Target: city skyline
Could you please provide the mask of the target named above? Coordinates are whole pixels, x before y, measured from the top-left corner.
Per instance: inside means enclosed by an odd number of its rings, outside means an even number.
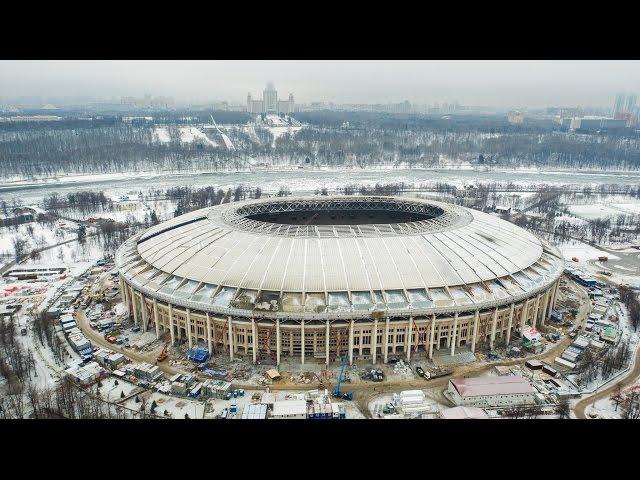
[[[179,104],[202,103],[221,100],[246,104],[247,92],[254,92],[271,80],[284,92],[294,92],[297,103],[322,102],[341,104],[380,104],[408,101],[414,104],[427,104],[457,101],[465,105],[494,106],[500,108],[518,107],[539,108],[554,105],[576,105],[612,108],[614,96],[620,92],[636,93],[640,84],[640,61],[321,61],[17,61],[1,61],[0,66],[0,98],[39,97],[43,99],[81,97],[100,99],[148,95],[174,97]]]

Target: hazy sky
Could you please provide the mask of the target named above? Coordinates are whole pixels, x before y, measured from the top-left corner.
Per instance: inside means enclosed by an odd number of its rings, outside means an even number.
[[[294,93],[296,102],[329,101],[340,103],[383,103],[407,100],[420,103],[430,103],[456,100],[465,105],[519,106],[536,107],[554,105],[612,106],[616,91],[640,92],[640,61],[244,61],[0,61],[0,97],[35,96],[48,97],[81,96],[100,97],[141,96],[145,94],[173,96],[177,101],[201,101],[224,100],[244,103],[248,91],[259,98],[267,81],[273,81],[281,97]]]

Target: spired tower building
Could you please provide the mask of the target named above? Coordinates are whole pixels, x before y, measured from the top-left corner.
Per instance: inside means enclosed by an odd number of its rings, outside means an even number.
[[[274,86],[272,82],[269,82],[266,88],[263,93],[264,111],[268,113],[278,113],[278,100],[277,91]]]
[[[288,100],[278,100],[278,94],[272,82],[269,82],[263,92],[263,99],[259,100],[253,99],[251,93],[248,93],[247,98],[247,113],[281,113],[290,114],[294,112],[294,99],[293,94],[289,94]]]

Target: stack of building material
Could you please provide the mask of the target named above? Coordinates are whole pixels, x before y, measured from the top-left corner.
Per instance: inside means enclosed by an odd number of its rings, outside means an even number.
[[[402,391],[398,397],[398,405],[404,407],[408,407],[412,406],[421,405],[425,403],[425,393],[421,390],[408,390],[406,391]]]
[[[158,379],[162,374],[160,367],[144,362],[134,366],[133,372],[135,377],[145,381],[152,382]]]
[[[429,411],[431,407],[426,403],[426,397],[423,391],[419,390],[410,390],[406,391],[403,391],[398,394],[393,394],[393,402],[405,415],[408,414],[423,413]]]

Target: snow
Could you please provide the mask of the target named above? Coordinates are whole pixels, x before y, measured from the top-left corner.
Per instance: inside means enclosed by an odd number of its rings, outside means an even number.
[[[32,222],[15,226],[0,228],[0,255],[13,256],[14,252],[13,241],[14,238],[23,238],[27,243],[25,250],[26,253],[35,248],[40,248],[60,243],[77,237],[77,224],[70,221],[64,221],[65,227],[52,228],[49,224],[43,224],[36,222]],[[28,232],[32,230],[32,235]]]
[[[273,127],[269,126],[265,126],[264,128],[270,132],[273,137],[272,147],[275,147],[277,138],[278,138],[285,134],[289,134],[294,135],[304,127],[284,126],[277,126]]]
[[[599,218],[603,218],[620,215],[622,212],[608,205],[598,204],[589,204],[585,205],[572,205],[568,207],[569,212],[579,217],[589,220]]]
[[[596,260],[600,256],[607,256],[611,260],[618,260],[618,257],[610,253],[584,243],[576,241],[569,241],[558,246],[568,264],[575,266],[579,265],[583,266],[590,260]],[[572,261],[572,257],[576,257],[580,260],[577,263]]]
[[[202,132],[198,128],[194,127],[180,127],[181,143],[192,143],[198,140],[215,147],[217,144],[211,140]]]
[[[180,141],[185,144],[200,141],[212,147],[217,147],[218,145],[208,137],[199,129],[197,127],[189,126],[179,127]],[[156,142],[163,143],[168,143],[172,140],[169,132],[168,127],[156,127],[153,133],[153,137]]]
[[[165,128],[159,127],[154,130],[153,136],[155,141],[162,143],[168,143],[171,141],[169,133],[167,129]]]
[[[590,405],[585,408],[585,413],[588,418],[615,419],[620,419],[621,410],[620,406],[616,407],[614,402],[609,398],[605,398],[594,402],[596,403]]]

